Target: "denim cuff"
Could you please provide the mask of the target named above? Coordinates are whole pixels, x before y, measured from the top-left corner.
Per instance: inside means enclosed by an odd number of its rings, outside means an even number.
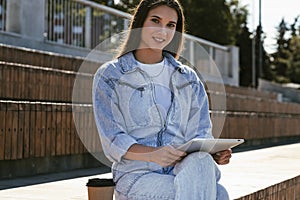
[[[130,136],[126,134],[119,134],[113,141],[110,148],[111,149],[110,154],[110,155],[116,162],[120,162],[122,158],[127,152],[128,150],[132,145],[137,143],[137,141],[133,138]]]

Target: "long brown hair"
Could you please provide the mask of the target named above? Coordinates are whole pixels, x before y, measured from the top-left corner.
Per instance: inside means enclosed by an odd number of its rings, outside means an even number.
[[[175,34],[172,41],[163,49],[173,55],[176,58],[178,58],[180,54],[183,47],[184,38],[183,34],[185,30],[185,22],[182,8],[180,4],[177,0],[142,0],[136,8],[129,27],[129,32],[125,41],[117,58],[131,51],[136,50],[139,46],[141,38],[141,30],[148,14],[150,10],[157,7],[161,5],[165,5],[176,10],[178,17]]]

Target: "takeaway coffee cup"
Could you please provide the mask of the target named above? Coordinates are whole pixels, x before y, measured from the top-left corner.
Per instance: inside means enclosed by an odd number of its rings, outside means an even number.
[[[92,178],[94,179],[89,179],[87,184],[86,185],[88,188],[88,199],[91,200],[113,200],[114,187],[115,185],[112,179],[106,179]]]

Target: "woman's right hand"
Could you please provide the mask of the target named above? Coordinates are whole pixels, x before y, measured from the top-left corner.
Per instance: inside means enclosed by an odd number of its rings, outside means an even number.
[[[152,151],[149,155],[150,162],[154,162],[158,164],[163,167],[172,166],[181,161],[187,154],[183,151],[178,150],[173,147],[169,145],[168,146],[158,147],[157,146],[156,150]]]
[[[140,144],[133,144],[128,150],[124,157],[127,159],[132,160],[137,160],[156,163],[163,167],[171,166],[174,165],[182,160],[186,155],[187,154],[183,151],[178,150],[173,147],[169,145],[168,146],[156,147],[145,146]]]

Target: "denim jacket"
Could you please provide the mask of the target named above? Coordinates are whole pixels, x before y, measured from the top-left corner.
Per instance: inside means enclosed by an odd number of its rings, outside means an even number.
[[[93,105],[96,124],[100,137],[104,153],[109,160],[113,163],[112,169],[115,182],[126,173],[133,172],[143,173],[162,170],[160,166],[154,163],[140,161],[128,160],[123,157],[132,144],[140,144],[155,147],[175,144],[178,145],[197,137],[204,138],[212,138],[211,130],[212,126],[209,114],[208,99],[203,85],[194,71],[190,68],[182,64],[174,58],[171,54],[164,52],[164,56],[168,63],[166,63],[174,69],[170,78],[171,101],[171,105],[167,113],[166,118],[162,118],[159,110],[156,105],[154,96],[155,88],[153,83],[147,74],[138,67],[138,64],[132,52],[123,55],[119,58],[104,64],[99,68],[94,77],[93,88]]]

